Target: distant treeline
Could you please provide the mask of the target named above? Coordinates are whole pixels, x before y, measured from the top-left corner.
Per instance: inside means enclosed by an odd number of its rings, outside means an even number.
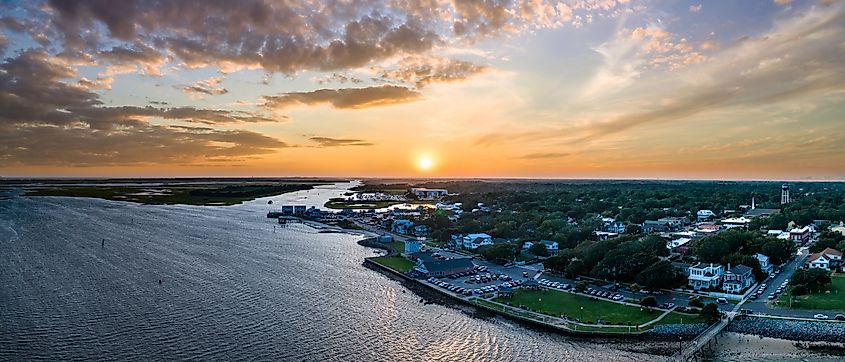
[[[279,185],[230,185],[219,188],[208,188],[189,190],[189,196],[206,197],[226,197],[249,198],[267,196],[296,191],[311,189],[314,186],[311,184],[283,184]]]

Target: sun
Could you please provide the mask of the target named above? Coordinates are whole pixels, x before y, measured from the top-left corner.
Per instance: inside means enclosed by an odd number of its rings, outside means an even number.
[[[432,158],[428,156],[423,156],[418,159],[417,164],[418,168],[423,171],[427,171],[431,169],[434,165],[434,162]]]

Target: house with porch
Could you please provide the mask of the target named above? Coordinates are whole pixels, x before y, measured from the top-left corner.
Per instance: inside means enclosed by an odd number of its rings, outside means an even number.
[[[830,270],[834,270],[841,267],[844,272],[845,270],[845,265],[843,265],[842,260],[843,252],[831,248],[827,248],[820,252],[812,254],[808,257],[807,262],[808,268],[814,268]]]
[[[760,265],[762,271],[768,275],[771,275],[773,268],[773,266],[771,265],[769,257],[763,254],[758,253],[754,255],[757,259]]]
[[[688,284],[691,287],[695,290],[699,290],[718,287],[721,283],[722,277],[724,273],[724,267],[719,264],[705,264],[699,263],[699,264],[689,267]]]
[[[492,245],[493,241],[491,236],[485,233],[474,233],[463,236],[462,241],[462,245],[464,249],[469,250],[474,250],[481,246],[488,245]]]
[[[744,290],[754,284],[754,279],[752,271],[752,268],[744,265],[737,265],[724,273],[723,278],[723,284],[722,288],[725,292],[733,294],[739,294]]]

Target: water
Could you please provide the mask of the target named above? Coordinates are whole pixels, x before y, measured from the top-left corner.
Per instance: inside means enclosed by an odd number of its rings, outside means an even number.
[[[268,197],[231,207],[155,206],[81,198],[15,197],[0,200],[0,360],[135,360],[186,359],[217,360],[498,361],[641,361],[662,359],[653,352],[665,353],[675,346],[641,342],[574,339],[529,328],[464,307],[420,304],[420,297],[399,283],[360,265],[363,258],[374,254],[374,250],[358,246],[354,235],[320,233],[304,225],[273,229],[274,222],[265,218],[266,211],[282,203],[307,200],[315,205],[343,191],[345,184],[273,197],[274,205],[267,205]]]

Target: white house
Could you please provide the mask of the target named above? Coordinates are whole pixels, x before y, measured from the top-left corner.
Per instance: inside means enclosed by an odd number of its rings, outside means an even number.
[[[772,272],[773,267],[770,263],[769,257],[765,255],[758,253],[754,255],[757,259],[760,265],[762,271],[768,275],[770,275]]]
[[[815,268],[824,269],[828,270],[832,268],[834,269],[838,267],[842,264],[842,259],[843,253],[835,249],[829,248],[825,248],[822,252],[811,254],[807,260],[809,268]]]
[[[464,249],[471,250],[477,249],[478,247],[486,245],[493,245],[492,237],[485,233],[476,233],[474,234],[468,234],[462,238],[462,244]]]
[[[709,210],[700,210],[697,212],[697,216],[698,220],[708,220],[716,216],[716,215],[713,211]]]
[[[548,240],[541,240],[540,243],[543,243],[546,247],[547,253],[552,256],[558,255],[559,250],[559,246],[557,242]],[[527,251],[529,249],[535,244],[530,241],[523,243],[523,249]]]
[[[694,266],[689,267],[688,285],[692,287],[694,290],[698,290],[720,286],[722,276],[724,273],[724,268],[722,265],[709,263],[709,265],[698,264]]]

